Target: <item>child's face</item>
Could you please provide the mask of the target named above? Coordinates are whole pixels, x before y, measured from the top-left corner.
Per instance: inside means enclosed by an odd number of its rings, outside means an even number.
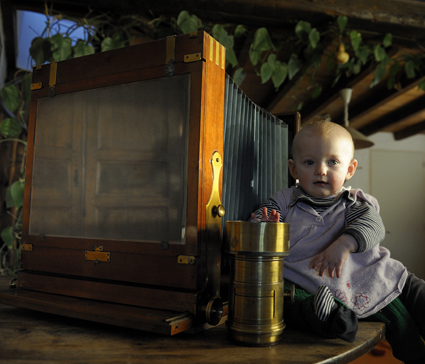
[[[343,185],[345,180],[349,179],[353,176],[357,166],[357,161],[352,158],[352,147],[347,139],[339,136],[328,137],[316,135],[304,135],[300,141],[298,149],[295,154],[294,160],[289,161],[290,172],[294,178],[298,179],[303,190],[312,196],[322,198],[335,195],[339,192]]]

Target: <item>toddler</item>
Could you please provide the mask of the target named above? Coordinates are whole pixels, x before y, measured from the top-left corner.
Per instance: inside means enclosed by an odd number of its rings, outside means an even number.
[[[398,261],[391,258],[388,250],[380,245],[385,235],[385,229],[379,214],[379,205],[375,198],[361,191],[344,187],[344,182],[353,176],[358,164],[354,157],[354,145],[350,133],[340,125],[327,121],[317,121],[302,128],[293,141],[292,157],[289,161],[290,174],[298,181],[297,186],[280,190],[251,215],[251,221],[286,222],[290,224],[290,255],[285,258],[284,283],[293,282],[306,300],[310,297],[319,323],[315,330],[353,342],[358,318],[386,322],[386,336],[393,349],[394,356],[408,363],[425,363],[425,346],[421,338],[425,336],[425,282],[412,274]],[[299,313],[305,320],[307,316],[305,308]]]

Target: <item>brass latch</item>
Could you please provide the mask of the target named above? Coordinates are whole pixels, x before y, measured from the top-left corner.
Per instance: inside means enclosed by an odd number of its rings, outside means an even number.
[[[191,265],[195,264],[196,259],[195,256],[193,256],[179,255],[177,260],[178,264],[184,264]]]
[[[85,260],[99,262],[110,262],[110,252],[103,252],[103,246],[97,246],[99,247],[95,247],[94,251],[85,251]]]
[[[33,245],[28,243],[23,243],[21,246],[21,250],[24,251],[32,251],[33,249]]]
[[[210,225],[217,225],[217,228],[221,229],[221,225],[214,219],[217,217],[223,217],[225,214],[225,208],[221,203],[219,191],[219,178],[220,172],[222,165],[222,161],[221,156],[218,152],[214,152],[211,159],[212,171],[213,182],[212,183],[212,189],[209,201],[208,201],[206,206],[207,212],[207,227],[210,227]]]
[[[31,86],[31,91],[36,90],[38,90],[42,88],[42,82],[37,82],[39,83],[32,83]]]
[[[187,63],[199,61],[201,60],[201,53],[195,53],[191,54],[188,54],[184,56],[184,62]]]

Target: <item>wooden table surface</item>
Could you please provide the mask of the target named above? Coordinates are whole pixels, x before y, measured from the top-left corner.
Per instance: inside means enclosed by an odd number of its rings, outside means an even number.
[[[214,363],[245,363],[280,363],[284,364],[305,363],[348,363],[370,350],[380,341],[384,333],[384,324],[362,322],[355,342],[350,344],[338,339],[324,339],[312,334],[286,329],[281,344],[269,347],[246,347],[235,345],[227,340],[227,328],[223,325],[194,334],[183,333],[169,336],[64,317],[0,304],[0,362],[9,364],[26,363],[36,364],[65,363],[93,364],[100,363]]]

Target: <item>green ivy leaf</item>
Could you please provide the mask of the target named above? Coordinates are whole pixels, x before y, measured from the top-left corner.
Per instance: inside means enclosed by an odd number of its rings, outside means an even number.
[[[36,64],[36,65],[40,65],[46,62],[48,62],[52,60],[51,46],[50,39],[48,38],[37,37],[32,40],[30,50],[29,49],[30,55]]]
[[[257,65],[260,59],[261,55],[261,51],[257,51],[250,48],[249,51],[249,55],[252,65],[255,66]]]
[[[177,19],[177,24],[184,34],[187,34],[196,31],[200,28],[201,24],[201,22],[199,18],[195,15],[191,15],[186,11],[181,11]]]
[[[416,74],[415,71],[415,64],[413,60],[411,59],[410,59],[406,62],[405,67],[405,71],[408,78],[414,78]]]
[[[240,69],[237,69],[233,76],[233,79],[238,86],[239,86],[242,84],[246,77],[246,73],[244,69],[242,68],[238,68]]]
[[[61,34],[56,34],[50,38],[52,57],[53,55],[53,60],[57,62],[65,60],[72,54],[72,40],[68,37],[66,37]]]
[[[115,49],[115,47],[113,43],[113,41],[111,37],[106,37],[101,43],[101,50],[102,52]]]
[[[190,19],[190,15],[188,11],[184,10],[180,12],[177,19],[177,25],[179,26],[183,23],[189,19]]]
[[[390,76],[387,81],[387,87],[389,90],[393,88],[395,84],[396,80],[394,76]]]
[[[379,62],[387,58],[387,55],[384,48],[380,45],[379,44],[374,47],[374,53],[375,59],[378,63]]]
[[[396,62],[393,62],[388,71],[389,77],[387,83],[387,88],[390,89],[394,88],[394,87],[396,83],[396,76],[399,72],[401,70],[401,66],[400,63]]]
[[[235,29],[234,34],[235,37],[239,37],[244,35],[248,32],[247,31],[246,27],[242,25],[238,25]]]
[[[263,84],[268,81],[271,77],[274,71],[274,70],[268,62],[265,62],[261,67],[261,71],[260,71],[262,82]]]
[[[96,53],[95,52],[94,47],[85,43],[83,40],[79,39],[77,42],[77,43],[74,48],[74,58],[75,58],[88,55]]]
[[[348,21],[348,18],[345,16],[338,16],[337,21],[341,34],[342,33],[346,26]]]
[[[420,90],[425,91],[425,80],[423,80],[419,82],[418,87]]]
[[[276,54],[272,53],[273,54],[270,54],[267,60],[267,62],[272,68],[274,70],[276,65],[277,59]]]
[[[23,205],[24,201],[24,189],[25,183],[22,181],[15,181],[10,187],[10,192],[16,208],[20,208]]]
[[[289,79],[292,79],[296,73],[300,70],[301,66],[301,62],[298,58],[296,54],[292,54],[288,63],[288,71]]]
[[[16,111],[19,106],[20,102],[19,91],[17,87],[13,84],[12,84],[2,88],[1,93],[0,93],[4,103],[4,105],[12,114]]]
[[[353,73],[355,74],[359,74],[361,70],[362,66],[362,62],[359,60],[353,64]]]
[[[356,50],[355,55],[359,58],[363,65],[365,65],[367,62],[368,58],[371,53],[370,49],[367,47],[358,47],[360,48]]]
[[[352,46],[355,52],[356,51],[359,49],[362,39],[361,33],[358,32],[354,30],[350,32],[350,38]]]
[[[220,39],[226,38],[228,35],[228,33],[222,25],[218,24],[217,24],[213,26],[212,33],[213,37],[218,41],[220,41]]]
[[[8,138],[14,138],[18,137],[21,133],[22,131],[22,127],[17,118],[14,117],[10,118],[4,118],[0,124],[0,133],[3,137]]]
[[[273,49],[273,47],[269,33],[267,29],[263,27],[256,30],[254,34],[253,43],[252,43],[250,48],[254,50],[255,51],[265,51]]]
[[[299,21],[296,26],[295,28],[295,32],[298,37],[301,41],[306,42],[310,39],[308,39],[311,29],[311,25],[309,22],[303,21]]]
[[[320,96],[322,92],[322,88],[321,86],[317,86],[314,90],[311,96],[312,99],[315,99]]]
[[[389,33],[387,33],[384,38],[384,39],[383,43],[384,47],[388,47],[392,45],[392,35]]]
[[[316,48],[318,43],[320,40],[320,34],[316,28],[314,28],[310,31],[309,36],[309,38],[310,44],[314,50]]]
[[[14,244],[15,238],[13,232],[13,227],[9,227],[2,230],[0,236],[9,249],[13,249],[14,248]]]
[[[11,188],[10,187],[6,189],[6,195],[5,200],[6,204],[6,208],[11,208],[15,206],[15,203],[12,196],[11,192]]]
[[[390,76],[394,76],[401,70],[401,66],[400,63],[396,62],[395,62],[390,66],[389,71],[388,70]]]
[[[107,51],[121,48],[125,46],[126,46],[126,40],[122,39],[121,34],[117,33],[115,34],[114,34],[112,38],[108,37],[103,40],[101,44],[101,51]]]
[[[226,48],[226,61],[232,65],[234,67],[238,65],[238,62],[234,49],[229,47],[230,48]]]
[[[275,70],[272,76],[272,80],[274,85],[276,89],[282,85],[286,78],[288,74],[288,65],[279,61],[277,61],[275,66]]]
[[[386,71],[386,63],[380,62],[376,68],[373,81],[371,82],[370,87],[371,88],[375,86],[377,84],[385,77]]]

